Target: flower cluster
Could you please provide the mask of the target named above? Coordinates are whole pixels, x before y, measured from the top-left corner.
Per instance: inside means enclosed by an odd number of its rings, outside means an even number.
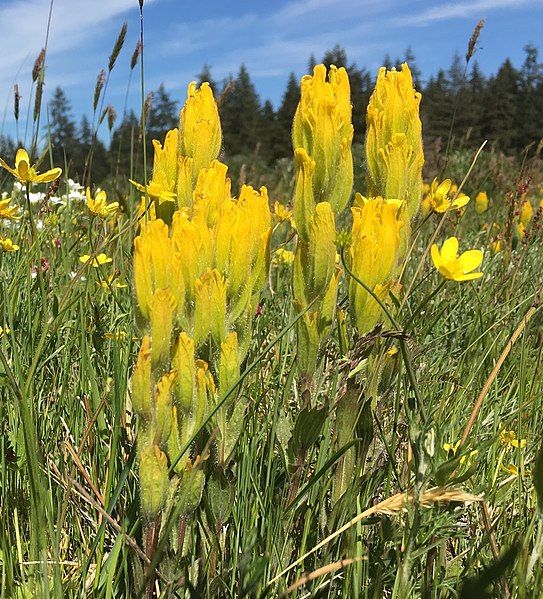
[[[180,128],[168,132],[163,146],[156,141],[153,177],[145,190],[153,200],[153,210],[148,210],[134,243],[134,272],[136,295],[144,334],[133,376],[133,406],[140,419],[139,458],[143,508],[148,517],[153,517],[163,505],[169,484],[168,465],[175,464],[175,475],[194,486],[194,495],[199,497],[203,482],[201,472],[196,470],[187,454],[180,460],[182,451],[201,428],[213,408],[222,400],[225,404],[217,411],[214,422],[219,431],[218,454],[220,463],[225,464],[230,457],[241,429],[245,405],[227,396],[237,382],[251,336],[251,324],[268,267],[271,218],[266,187],[256,190],[249,186],[243,186],[237,199],[232,197],[226,166],[216,160],[220,145],[220,126],[215,102],[207,83],[198,90],[191,83],[186,103],[181,112]]]

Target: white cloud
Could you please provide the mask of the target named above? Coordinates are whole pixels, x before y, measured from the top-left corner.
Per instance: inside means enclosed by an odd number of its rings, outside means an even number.
[[[535,3],[538,0],[475,0],[470,2],[451,2],[432,7],[417,14],[399,17],[395,20],[400,24],[411,25],[427,25],[439,21],[455,18],[463,18],[475,15],[479,17],[484,15],[485,12],[492,11],[497,9],[514,8],[518,8],[523,5]]]

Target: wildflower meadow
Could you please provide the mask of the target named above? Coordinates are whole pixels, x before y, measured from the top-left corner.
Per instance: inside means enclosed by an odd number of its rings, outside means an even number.
[[[222,121],[230,87],[219,93],[211,81],[177,81],[182,102],[177,122],[156,140],[149,135],[144,3],[134,2],[143,17],[140,41],[131,59],[130,77],[141,86],[140,113],[105,177],[98,174],[102,128],[112,132],[116,110],[107,106],[108,80],[125,42],[125,25],[94,88],[90,141],[78,172],[65,151],[62,161],[43,121],[42,89],[46,80],[47,51],[36,59],[27,116],[30,135],[0,159],[0,598],[272,597],[421,598],[538,597],[543,595],[543,398],[541,285],[543,206],[542,141],[512,155],[481,135],[469,144],[452,136],[438,149],[426,141],[421,113],[425,100],[408,61],[372,72],[371,93],[361,106],[348,67],[317,62],[295,85],[299,97],[289,121],[289,156],[267,166],[255,158],[236,165],[225,145]],[[467,44],[466,71],[475,54],[481,23]],[[352,123],[355,109],[364,115],[364,134]],[[464,107],[459,99],[451,116],[451,132]],[[17,125],[24,117],[16,91]]]

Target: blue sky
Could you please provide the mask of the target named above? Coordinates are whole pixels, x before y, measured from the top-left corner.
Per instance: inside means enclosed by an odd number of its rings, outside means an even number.
[[[281,98],[290,70],[300,76],[305,73],[308,57],[312,52],[319,60],[325,51],[338,43],[346,49],[349,59],[376,71],[387,52],[391,57],[402,56],[408,44],[412,47],[424,80],[441,67],[448,67],[456,50],[463,55],[474,26],[479,19],[486,18],[486,24],[480,39],[476,56],[484,72],[492,74],[507,55],[519,67],[524,59],[523,47],[527,42],[539,43],[543,21],[543,2],[539,0],[462,0],[455,2],[420,0],[200,0],[146,0],[144,5],[146,89],[155,89],[163,82],[174,99],[182,102],[187,83],[196,76],[204,63],[210,64],[214,78],[219,81],[238,70],[240,63],[246,64],[262,99],[270,98],[276,106]],[[138,0],[54,0],[46,77],[46,99],[58,84],[62,86],[70,99],[75,117],[90,113],[94,86],[98,72],[106,67],[111,49],[123,21],[128,23],[127,40],[110,81],[106,101],[122,113],[128,78],[130,58],[139,36]],[[34,60],[44,43],[50,0],[0,0],[1,51],[0,56],[0,130],[11,135],[14,131],[12,89],[15,82],[19,83],[24,111],[28,103],[30,74]],[[132,82],[129,105],[136,107],[139,102],[139,69]]]

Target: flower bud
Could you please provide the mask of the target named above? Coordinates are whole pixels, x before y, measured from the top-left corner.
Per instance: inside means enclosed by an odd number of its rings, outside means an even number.
[[[232,388],[239,378],[240,370],[238,351],[237,333],[233,332],[229,332],[221,346],[219,369],[219,390],[222,397]],[[231,400],[235,397],[231,395]]]
[[[215,159],[209,167],[200,170],[193,195],[193,200],[195,219],[202,218],[209,228],[213,228],[217,222],[220,209],[223,203],[230,201],[231,195],[231,182],[227,175],[227,166]]]
[[[154,404],[155,409],[154,434],[154,442],[160,446],[164,446],[169,438],[173,424],[171,396],[171,390],[177,375],[177,371],[173,370],[163,376],[157,384],[155,389]]]
[[[132,376],[132,405],[135,412],[144,420],[147,426],[151,422],[152,416],[151,373],[151,357],[150,338],[146,334],[143,338],[134,370]]]
[[[153,296],[150,307],[150,318],[152,342],[152,362],[153,368],[161,368],[165,369],[169,363],[171,338],[174,316],[177,305],[176,299],[169,289],[157,289]]]
[[[226,335],[227,314],[226,307],[226,302],[227,282],[217,269],[207,269],[202,276],[196,279],[194,286],[195,292],[194,331],[193,337],[196,346],[203,344],[210,335],[215,344],[219,345],[224,339]]]
[[[177,382],[175,390],[176,400],[177,404],[183,412],[189,412],[191,409],[193,398],[195,370],[195,354],[194,342],[185,332],[181,332],[178,338],[174,352],[173,363],[178,373]]]
[[[167,455],[156,445],[152,444],[141,448],[139,452],[139,469],[141,492],[140,496],[142,509],[145,515],[148,520],[154,520],[164,505],[166,498],[169,484]]]

